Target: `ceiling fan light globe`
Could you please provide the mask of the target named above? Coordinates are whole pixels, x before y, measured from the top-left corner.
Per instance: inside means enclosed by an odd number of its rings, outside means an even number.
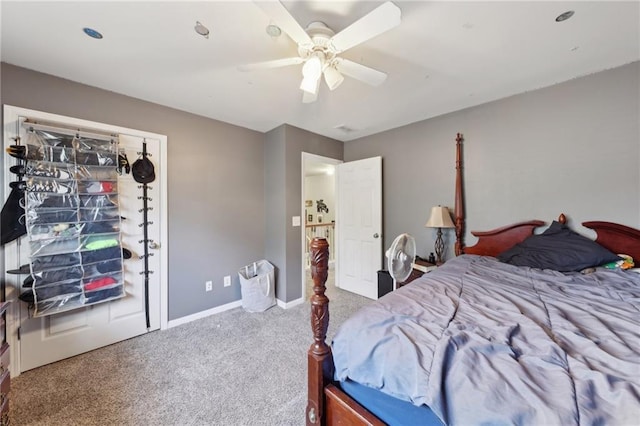
[[[323,67],[322,60],[317,56],[311,56],[305,63],[302,69],[302,73],[305,79],[308,78],[312,78],[316,80],[321,76],[322,72],[322,65]]]
[[[317,98],[317,94],[313,94],[308,92],[303,91],[303,95],[302,102],[305,104],[316,102]]]
[[[300,89],[306,92],[313,94],[317,94],[318,85],[317,83],[318,79],[316,76],[316,78],[305,76],[302,81],[300,87]]]
[[[341,85],[344,80],[344,76],[333,67],[327,67],[324,72],[324,78],[328,88],[332,91]]]

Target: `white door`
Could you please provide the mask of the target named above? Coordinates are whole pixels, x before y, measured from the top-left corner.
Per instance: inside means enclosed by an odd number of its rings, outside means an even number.
[[[381,156],[362,160],[340,164],[336,168],[336,196],[338,200],[336,214],[337,259],[336,266],[336,286],[372,299],[378,299],[377,280],[377,271],[381,269],[382,247],[382,163]]]
[[[43,317],[30,318],[25,303],[16,301],[20,306],[20,372],[24,371],[152,331],[160,328],[160,284],[161,278],[160,249],[153,244],[149,252],[153,254],[149,259],[149,267],[154,273],[149,275],[149,312],[151,328],[147,329],[145,311],[144,286],[144,260],[139,257],[144,254],[143,239],[143,210],[142,190],[131,174],[123,174],[118,181],[118,199],[121,217],[121,244],[132,252],[132,258],[124,260],[125,297],[114,301],[92,305],[88,307]],[[148,228],[148,238],[160,244],[161,183],[159,166],[161,153],[159,140],[124,135],[120,135],[120,148],[124,148],[131,165],[138,157],[144,140],[155,167],[156,178],[148,191],[149,202],[148,221],[153,222]],[[28,259],[23,253],[22,259]]]

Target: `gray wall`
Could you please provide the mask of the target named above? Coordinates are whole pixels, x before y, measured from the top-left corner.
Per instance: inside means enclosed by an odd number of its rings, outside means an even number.
[[[265,244],[265,258],[275,266],[276,280],[276,297],[281,301],[286,301],[286,272],[283,277],[283,271],[286,271],[287,260],[286,255],[286,236],[287,224],[284,207],[286,203],[286,170],[285,163],[286,159],[285,126],[280,126],[265,135],[265,175],[264,180],[265,202],[265,213],[264,217],[266,233]]]
[[[432,251],[435,231],[423,227],[434,204],[453,206],[455,132],[465,133],[465,170],[468,229],[489,229],[515,221],[538,218],[549,221],[564,211],[575,224],[585,220],[609,220],[640,227],[640,63],[634,64],[417,123],[344,144],[285,124],[264,135],[250,130],[6,64],[1,65],[2,103],[168,135],[169,269],[169,319],[175,319],[240,299],[237,270],[247,263],[265,257],[277,266],[279,299],[288,302],[301,297],[302,227],[292,227],[291,217],[301,215],[301,152],[350,161],[379,155],[383,156],[384,244],[387,248],[398,233],[409,232],[416,236],[419,254],[425,255]],[[233,276],[233,286],[222,288],[223,275]],[[204,281],[214,280],[214,292],[204,293]],[[454,240],[451,232],[447,233],[449,244]]]
[[[314,154],[341,160],[343,153],[343,142],[328,138],[288,125],[283,125],[267,133],[265,155],[265,192],[267,212],[265,216],[267,233],[267,239],[265,247],[265,256],[277,267],[277,298],[285,302],[293,301],[302,297],[302,236],[304,220],[302,216],[302,152]],[[292,226],[292,216],[301,216],[301,226],[297,227]],[[282,229],[286,237],[282,239]]]
[[[168,135],[169,293],[169,319],[176,319],[240,299],[240,292],[237,272],[240,267],[263,256],[265,239],[264,216],[264,135],[261,133],[66,80],[3,63],[1,69],[2,103]],[[204,293],[205,280],[214,280],[214,292]],[[233,277],[233,286],[226,288],[222,287],[225,274]]]
[[[453,207],[455,178],[455,136],[458,131],[464,134],[464,168],[466,191],[467,230],[487,230],[513,222],[531,219],[553,220],[562,212],[567,214],[571,225],[584,234],[593,235],[579,224],[586,220],[608,220],[640,228],[640,62],[628,65],[535,91],[445,115],[346,143],[344,150],[345,162],[379,155],[383,156],[383,172],[385,248],[398,233],[409,232],[416,237],[419,255],[433,251],[435,231],[424,227],[431,207],[439,204]],[[454,234],[450,230],[447,234],[451,257]],[[476,239],[467,233],[466,243],[470,246]]]

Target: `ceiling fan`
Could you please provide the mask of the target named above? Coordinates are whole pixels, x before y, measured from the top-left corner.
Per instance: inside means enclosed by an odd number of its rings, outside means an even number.
[[[316,101],[322,75],[330,91],[336,89],[343,81],[345,75],[376,87],[386,80],[387,74],[383,72],[338,56],[341,53],[397,26],[401,21],[401,11],[392,1],[387,1],[337,34],[323,23],[318,21],[312,22],[305,29],[297,22],[279,0],[254,2],[298,45],[298,56],[243,65],[237,68],[242,71],[276,68],[299,64],[303,64],[302,71],[303,78],[299,88],[303,91],[303,103],[310,103]]]

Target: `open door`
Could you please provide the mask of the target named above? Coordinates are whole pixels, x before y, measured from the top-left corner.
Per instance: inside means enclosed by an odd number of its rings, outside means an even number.
[[[381,156],[345,163],[336,166],[336,197],[338,201],[336,211],[336,235],[337,241],[336,286],[348,291],[373,299],[378,299],[377,272],[381,268],[382,252],[382,163]]]

